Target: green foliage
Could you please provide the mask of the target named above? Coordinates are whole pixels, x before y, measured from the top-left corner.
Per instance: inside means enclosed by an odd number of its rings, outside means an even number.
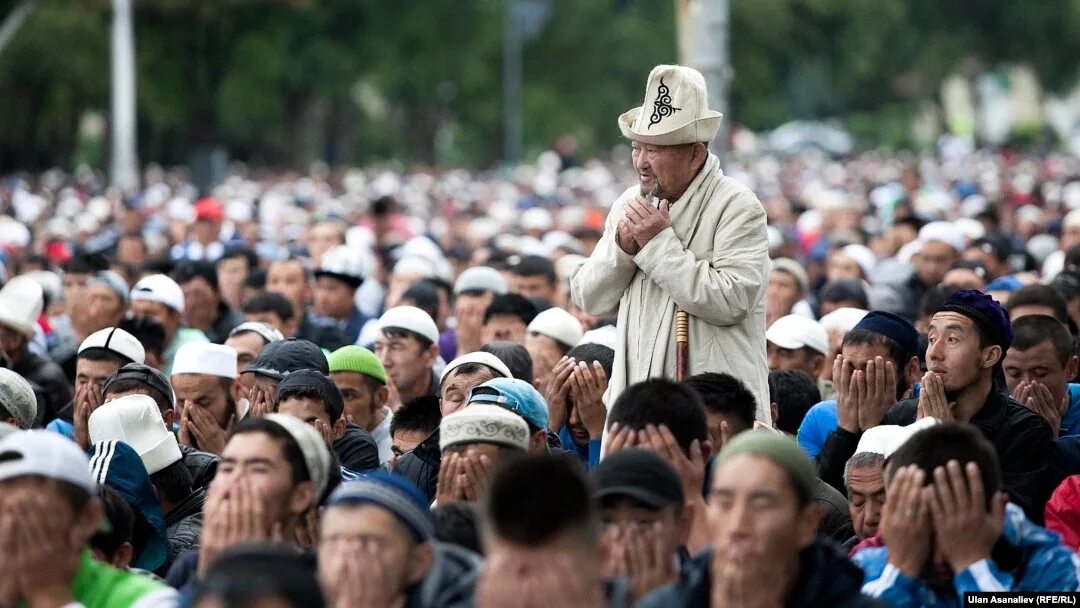
[[[503,0],[135,0],[140,158],[168,163],[186,163],[194,151],[221,144],[237,158],[271,166],[302,168],[317,157],[340,163],[400,160],[489,167],[501,157]],[[1059,91],[1076,83],[1075,57],[1080,55],[1080,0],[1021,2],[1014,0],[730,0],[733,77],[729,119],[763,130],[792,119],[844,116],[861,142],[905,146],[907,120],[920,101],[935,98],[940,79],[957,68],[973,71],[1020,59],[1031,63],[1043,83]],[[536,153],[561,134],[575,134],[585,154],[606,150],[621,140],[614,118],[640,102],[646,73],[654,64],[676,61],[674,0],[550,0],[550,17],[536,38],[524,43],[524,135],[528,152]],[[40,0],[30,19],[0,55],[0,170],[71,164],[77,151],[77,121],[85,111],[108,112],[110,0]],[[7,15],[17,2],[0,0],[0,14]]]

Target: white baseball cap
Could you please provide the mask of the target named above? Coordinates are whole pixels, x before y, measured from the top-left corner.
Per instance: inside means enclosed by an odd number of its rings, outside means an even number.
[[[778,347],[790,350],[795,350],[806,347],[827,356],[829,343],[827,332],[818,322],[800,315],[790,314],[775,321],[766,332],[766,339]]]
[[[88,427],[90,441],[95,444],[104,441],[121,441],[131,446],[139,455],[149,474],[153,474],[180,460],[182,456],[176,437],[166,428],[156,401],[151,396],[140,394],[131,394],[107,402],[92,412],[89,418]]]
[[[560,308],[554,307],[539,313],[527,327],[527,331],[548,337],[571,349],[578,344],[584,333],[578,320],[570,313]]]
[[[249,332],[257,334],[265,340],[267,344],[285,340],[283,334],[278,330],[265,323],[259,322],[244,322],[237,326],[229,332],[229,338],[245,332]]]
[[[481,351],[476,351],[456,358],[446,365],[440,377],[440,384],[457,368],[466,364],[482,364],[496,371],[501,377],[508,378],[514,377],[511,372],[504,362],[493,354]]]
[[[437,343],[439,339],[439,332],[436,324],[427,313],[418,308],[410,306],[398,306],[385,312],[379,320],[380,332],[389,329],[397,329],[406,330],[427,338],[431,343]]]
[[[131,291],[130,296],[131,300],[141,300],[158,302],[175,311],[183,313],[185,309],[185,301],[181,287],[171,278],[162,274],[157,274],[146,277],[137,282]]]
[[[934,221],[923,226],[920,230],[918,236],[919,243],[936,242],[940,242],[950,246],[959,253],[963,252],[966,244],[964,235],[952,222],[944,221]]]
[[[81,488],[92,494],[96,491],[96,485],[91,477],[88,458],[73,442],[62,436],[52,432],[35,430],[15,432],[0,441],[0,481],[29,476],[39,476],[72,484]]]
[[[135,337],[125,330],[114,327],[109,327],[93,333],[86,338],[79,347],[78,355],[82,355],[90,352],[101,351],[112,353],[123,357],[130,363],[145,363],[145,350],[143,346]]]
[[[195,374],[215,376],[231,379],[235,379],[237,375],[237,353],[232,347],[206,342],[189,343],[182,346],[177,350],[171,371],[172,376],[184,374]]]

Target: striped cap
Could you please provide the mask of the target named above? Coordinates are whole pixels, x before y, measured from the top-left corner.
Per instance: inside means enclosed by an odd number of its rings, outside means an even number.
[[[357,480],[344,483],[332,492],[326,503],[327,508],[344,505],[349,506],[372,504],[384,508],[397,518],[413,535],[418,542],[426,542],[434,538],[435,526],[428,502],[414,485],[406,478],[383,472],[375,472],[362,476]]]

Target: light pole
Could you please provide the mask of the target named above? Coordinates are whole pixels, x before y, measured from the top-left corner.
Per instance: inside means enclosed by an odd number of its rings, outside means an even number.
[[[136,90],[135,86],[134,41],[131,0],[113,0],[113,12],[111,48],[111,116],[110,123],[112,134],[111,183],[127,194],[133,193],[139,186],[139,179],[136,137]]]
[[[708,88],[710,108],[725,113],[718,135],[709,147],[723,162],[730,122],[728,114],[728,96],[730,76],[728,33],[730,8],[729,0],[676,0],[676,17],[680,63],[695,68],[703,74]]]

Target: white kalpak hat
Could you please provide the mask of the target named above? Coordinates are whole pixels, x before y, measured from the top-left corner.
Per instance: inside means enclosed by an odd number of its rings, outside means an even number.
[[[182,455],[175,436],[166,428],[156,401],[151,396],[140,394],[132,394],[107,402],[95,410],[89,417],[88,428],[91,443],[116,440],[129,444],[139,455],[149,474],[153,474],[180,460]]]
[[[131,300],[143,300],[157,302],[179,313],[183,313],[185,309],[185,302],[182,289],[174,280],[163,274],[159,274],[146,277],[137,282],[131,291],[130,296]]]
[[[484,404],[471,404],[465,408],[444,417],[440,424],[440,449],[444,450],[450,446],[466,444],[487,443],[529,451],[529,430],[524,418],[500,406]]]
[[[925,417],[909,425],[904,426],[894,425],[881,425],[871,428],[864,432],[858,443],[855,453],[874,453],[881,454],[887,459],[909,439],[916,433],[939,423],[938,419],[931,417]]]
[[[623,137],[655,145],[675,145],[713,141],[719,129],[722,114],[709,109],[705,78],[701,73],[691,68],[677,65],[658,65],[649,74],[643,105],[632,109],[619,116],[618,121]]]
[[[43,309],[43,290],[39,283],[32,279],[25,276],[17,276],[12,279],[0,289],[0,324],[32,337],[36,334],[37,321]]]
[[[133,335],[122,329],[114,327],[109,327],[93,333],[86,338],[79,347],[78,355],[97,351],[113,353],[127,359],[129,363],[136,363],[141,364],[145,363],[145,350],[143,346]]]
[[[794,350],[807,347],[823,355],[828,355],[829,343],[827,332],[818,322],[800,315],[790,314],[775,320],[766,333],[766,340],[783,349]]]
[[[175,356],[171,372],[173,376],[184,374],[195,374],[215,376],[231,379],[235,379],[237,374],[237,353],[232,347],[206,342],[201,343],[188,343],[179,348]]]
[[[538,314],[528,326],[527,331],[545,336],[554,340],[569,348],[576,346],[581,339],[584,333],[578,320],[570,313],[560,308],[555,307],[544,311]]]

